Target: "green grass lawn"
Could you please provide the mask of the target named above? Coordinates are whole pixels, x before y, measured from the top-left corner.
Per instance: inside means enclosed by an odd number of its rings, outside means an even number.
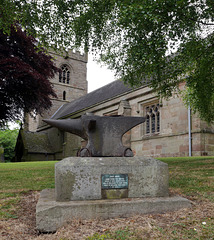
[[[10,218],[17,218],[17,207],[22,195],[30,191],[39,191],[46,188],[54,188],[54,166],[56,162],[30,162],[26,163],[0,163],[0,220],[6,220]],[[214,203],[214,157],[192,157],[190,158],[159,158],[159,160],[167,163],[169,167],[170,181],[170,192],[185,196],[192,201]],[[196,233],[191,224],[196,224],[199,219],[191,219],[186,222],[182,220],[172,227],[170,234],[175,233],[175,238],[166,238],[169,239],[176,239],[176,232],[180,229],[185,238],[183,239],[214,239],[213,229],[213,218],[208,217],[203,221],[206,221],[206,226],[202,226],[206,233],[203,238],[202,235],[195,235]],[[124,226],[122,229],[104,234],[96,233],[88,239],[95,239],[99,240],[104,239],[142,239],[137,237],[137,230],[130,230]],[[164,229],[157,227],[157,232],[163,231],[161,236],[168,236],[169,232],[164,233]],[[182,224],[186,224],[184,228]]]
[[[54,188],[54,166],[56,162],[51,161],[49,162],[37,162],[15,163],[0,163],[0,219],[12,218],[16,218],[16,205],[19,201],[21,195],[27,192],[32,191],[38,191],[47,188]]]
[[[193,157],[187,158],[160,158],[158,159],[168,164],[169,168],[170,181],[169,182],[170,188],[175,191],[177,191],[189,198],[195,199],[199,199],[208,200],[214,202],[214,157]]]
[[[54,188],[54,166],[56,162],[57,161],[52,161],[48,162],[36,162],[14,163],[1,163],[0,166],[0,191],[7,191],[9,192],[14,191],[18,191],[41,190],[45,188]]]

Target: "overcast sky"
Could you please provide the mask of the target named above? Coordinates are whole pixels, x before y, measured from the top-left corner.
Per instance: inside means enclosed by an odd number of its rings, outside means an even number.
[[[102,67],[94,61],[92,55],[89,54],[88,58],[87,71],[88,88],[88,92],[90,92],[107,84],[115,80],[114,73],[105,67]]]

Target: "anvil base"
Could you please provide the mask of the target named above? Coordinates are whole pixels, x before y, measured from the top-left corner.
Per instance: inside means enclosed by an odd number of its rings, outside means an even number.
[[[93,219],[97,218],[104,219],[122,217],[128,217],[132,216],[136,214],[142,214],[163,213],[169,211],[175,211],[183,208],[187,208],[191,207],[190,201],[184,198],[178,196],[172,197],[144,198],[132,198],[108,200],[98,200],[78,201],[60,202],[56,202],[55,197],[54,189],[46,189],[41,192],[39,201],[38,201],[36,209],[36,223],[37,229],[41,232],[54,232],[62,226],[68,222],[77,219]]]
[[[93,200],[99,200],[107,198],[124,198],[122,197],[130,198],[153,197],[168,197],[168,185],[169,177],[167,164],[150,157],[145,157],[138,156],[134,157],[68,157],[55,164],[55,180],[56,200],[62,202],[66,201]],[[117,184],[121,186],[116,186]]]

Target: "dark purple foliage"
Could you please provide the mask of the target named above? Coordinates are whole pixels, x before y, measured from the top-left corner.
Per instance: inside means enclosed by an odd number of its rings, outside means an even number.
[[[4,121],[13,120],[20,118],[20,113],[24,112],[28,113],[29,112],[36,111],[36,113],[41,113],[52,106],[50,97],[57,97],[49,80],[58,70],[54,65],[51,56],[48,56],[43,49],[39,49],[36,45],[36,41],[33,37],[29,36],[18,26],[11,28],[11,33],[9,36],[0,31],[0,123]]]

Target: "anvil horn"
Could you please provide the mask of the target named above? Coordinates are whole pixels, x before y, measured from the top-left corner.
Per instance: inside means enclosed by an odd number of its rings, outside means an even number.
[[[72,133],[79,136],[84,139],[87,140],[87,137],[84,131],[82,126],[82,122],[81,119],[70,119],[58,120],[48,119],[44,119],[43,121],[52,126],[64,131]]]
[[[139,117],[123,116],[125,117],[121,117],[119,121],[117,122],[118,126],[118,130],[119,128],[121,132],[121,135],[125,134],[128,131],[134,127],[144,122],[145,122],[145,117]]]

